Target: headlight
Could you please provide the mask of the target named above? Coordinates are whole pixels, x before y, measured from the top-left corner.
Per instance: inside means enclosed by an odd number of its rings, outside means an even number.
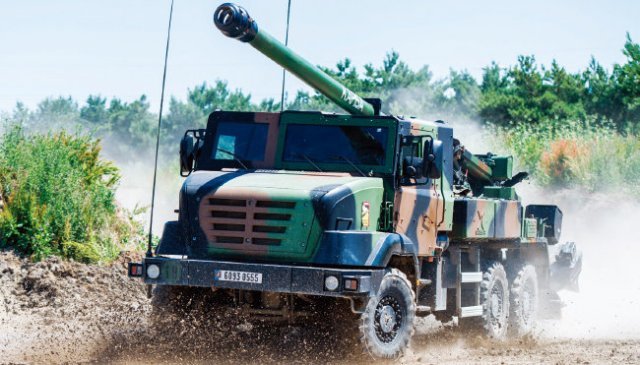
[[[158,265],[152,264],[147,266],[146,271],[147,277],[151,279],[156,279],[159,277],[160,273],[160,269]]]
[[[325,279],[325,288],[330,291],[334,291],[338,288],[339,284],[338,278],[334,276],[327,276]]]

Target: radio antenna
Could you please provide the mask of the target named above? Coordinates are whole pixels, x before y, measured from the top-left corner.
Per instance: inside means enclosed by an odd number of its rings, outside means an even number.
[[[290,15],[291,5],[291,0],[288,0],[287,15],[286,25],[285,42],[285,46],[287,46],[288,45],[289,33]],[[282,74],[282,81],[281,100],[280,111],[282,112],[284,109],[285,89],[285,85],[286,71],[283,67]]]
[[[157,173],[159,149],[160,138],[165,90],[168,58],[171,32],[172,19],[174,4],[174,0],[171,1],[166,42],[164,62],[161,91],[160,108],[159,107],[158,124],[156,138],[154,168],[152,190],[150,213],[150,219],[148,239],[148,249],[146,253],[147,257],[153,257],[152,247],[154,210],[157,179]]]

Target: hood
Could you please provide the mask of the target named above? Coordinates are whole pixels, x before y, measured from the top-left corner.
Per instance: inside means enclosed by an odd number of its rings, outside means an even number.
[[[193,213],[191,221],[194,227],[199,227],[198,251],[208,257],[251,256],[262,259],[286,260],[306,263],[315,252],[318,240],[323,230],[343,229],[360,230],[376,230],[379,213],[379,208],[382,196],[382,180],[378,178],[358,177],[342,174],[314,173],[282,171],[255,171],[240,170],[227,172],[213,171],[194,172],[184,183],[183,191]],[[363,221],[361,210],[366,204],[367,218]]]
[[[271,188],[278,188],[290,190],[297,190],[327,192],[337,186],[364,179],[367,180],[371,178],[355,177],[348,174],[332,173],[316,173],[284,171],[259,171],[237,170],[235,171],[198,171],[193,173],[186,179],[185,184],[188,189],[214,189],[224,185],[228,187]]]

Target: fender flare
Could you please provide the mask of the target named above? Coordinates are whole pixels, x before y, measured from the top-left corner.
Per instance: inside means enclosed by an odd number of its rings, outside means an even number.
[[[373,250],[366,262],[367,266],[387,267],[394,256],[411,257],[415,267],[416,273],[419,273],[419,263],[417,255],[418,251],[417,245],[407,237],[404,235],[396,233],[390,233],[379,240]]]

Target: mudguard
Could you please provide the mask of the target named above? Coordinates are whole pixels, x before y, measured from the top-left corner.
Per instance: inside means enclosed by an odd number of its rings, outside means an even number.
[[[321,241],[313,261],[316,264],[343,266],[353,266],[386,267],[389,262],[394,255],[417,257],[417,246],[409,239],[406,236],[395,233],[379,232],[357,231],[325,231],[321,237]]]
[[[181,224],[177,221],[170,221],[165,223],[162,236],[158,245],[155,251],[155,255],[187,255],[186,247],[185,246],[183,236],[181,233]]]

